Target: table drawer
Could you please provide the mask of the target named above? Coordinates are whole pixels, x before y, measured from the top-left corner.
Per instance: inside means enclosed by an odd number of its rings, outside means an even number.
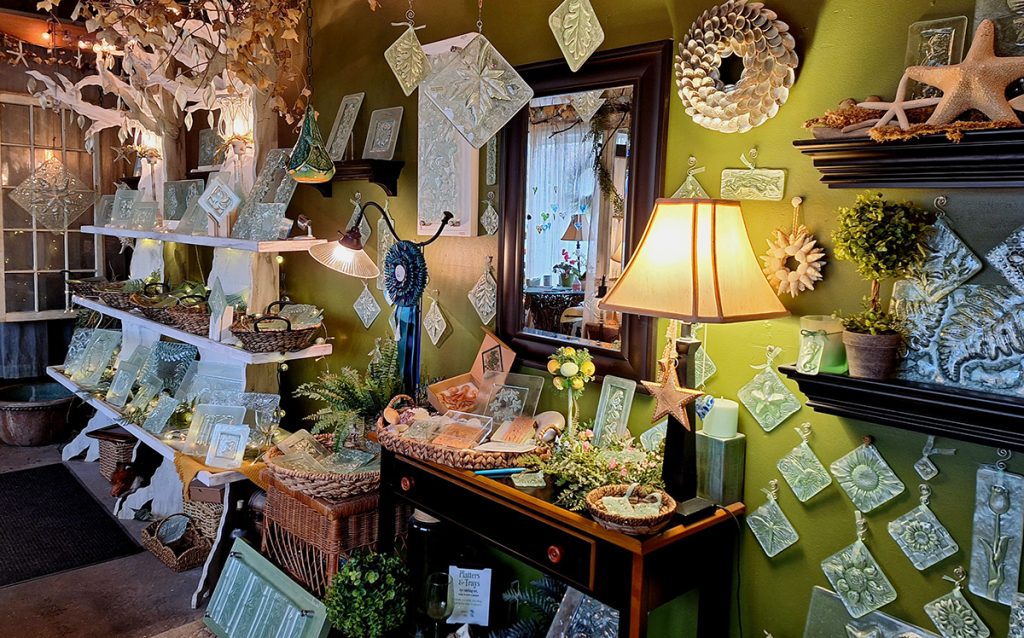
[[[543,517],[541,513],[529,511],[509,503],[499,503],[473,487],[453,482],[422,468],[398,460],[385,488],[423,509],[479,536],[501,549],[580,588],[592,591],[596,544],[594,540]]]

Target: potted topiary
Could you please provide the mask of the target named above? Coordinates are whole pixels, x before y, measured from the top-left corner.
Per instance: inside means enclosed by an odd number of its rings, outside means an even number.
[[[327,590],[324,600],[328,618],[334,627],[346,638],[381,638],[394,635],[405,619],[409,593],[408,572],[401,558],[395,554],[386,554],[365,550],[356,552],[344,562]]]
[[[853,262],[861,276],[870,282],[870,295],[866,298],[863,312],[843,318],[843,342],[846,346],[850,375],[856,377],[882,379],[892,376],[895,370],[898,352],[903,339],[903,331],[898,319],[881,308],[881,280],[902,276],[925,255],[925,232],[935,221],[934,214],[909,202],[891,202],[883,199],[881,194],[864,193],[858,197],[854,206],[841,208],[838,212],[839,227],[832,233],[836,258]]]

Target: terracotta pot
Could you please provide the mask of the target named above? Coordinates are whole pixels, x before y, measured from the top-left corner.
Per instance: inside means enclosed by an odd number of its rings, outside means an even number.
[[[0,389],[0,441],[8,445],[17,446],[35,446],[44,445],[64,440],[68,432],[68,410],[74,396],[57,383],[49,382],[30,382],[6,386]]]
[[[902,334],[891,334],[875,335],[852,332],[844,329],[842,339],[846,349],[846,353],[849,366],[849,375],[852,377],[874,379],[887,379],[894,375],[898,359],[898,351],[902,341]]]

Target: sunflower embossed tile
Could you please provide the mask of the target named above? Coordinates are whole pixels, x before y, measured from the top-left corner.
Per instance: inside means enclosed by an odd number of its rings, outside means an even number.
[[[870,512],[904,492],[905,486],[885,461],[874,445],[872,437],[866,437],[862,445],[833,463],[830,469],[839,484],[859,511]]]
[[[921,484],[920,489],[921,497],[920,504],[914,509],[889,523],[888,528],[890,534],[917,570],[924,570],[959,551],[959,546],[929,507],[929,502],[932,492],[928,484]]]
[[[925,605],[924,610],[944,638],[987,638],[991,635],[990,631],[962,593],[962,586],[967,577],[963,567],[956,567],[953,577],[943,576],[943,579],[955,583],[952,591]]]
[[[861,512],[856,510],[857,538],[855,542],[822,561],[821,568],[851,616],[855,618],[860,618],[896,600],[897,592],[864,542],[867,532],[866,523]]]

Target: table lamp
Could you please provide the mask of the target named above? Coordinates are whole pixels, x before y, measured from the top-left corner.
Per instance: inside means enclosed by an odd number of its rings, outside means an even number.
[[[618,280],[598,306],[603,309],[660,318],[682,320],[684,334],[676,341],[675,358],[661,361],[662,367],[681,364],[685,371],[684,386],[691,389],[695,384],[694,354],[701,343],[692,337],[691,323],[732,323],[781,317],[789,314],[763,275],[749,240],[738,201],[702,199],[658,199],[645,231]],[[685,407],[688,424],[670,415],[666,433],[663,472],[667,492],[679,503],[680,513],[689,515],[705,509],[710,503],[696,498],[696,437],[691,425],[695,420],[691,403]]]

